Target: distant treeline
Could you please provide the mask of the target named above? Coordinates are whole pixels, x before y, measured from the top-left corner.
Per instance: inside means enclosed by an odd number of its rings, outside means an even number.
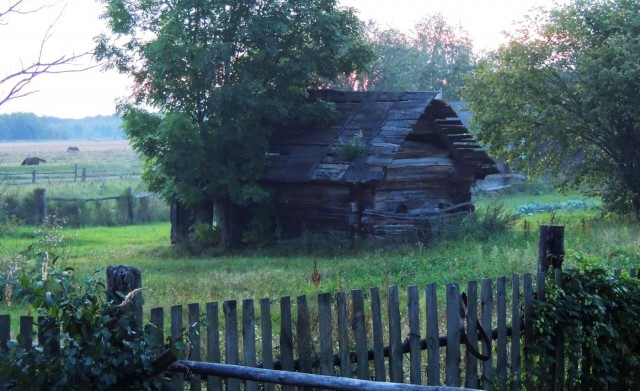
[[[41,140],[64,139],[125,139],[121,126],[121,119],[118,115],[88,117],[80,119],[65,119],[54,117],[41,117],[31,113],[0,114],[0,141],[17,140]]]

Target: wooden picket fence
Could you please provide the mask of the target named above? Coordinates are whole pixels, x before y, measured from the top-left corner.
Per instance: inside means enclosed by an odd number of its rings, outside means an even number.
[[[161,343],[169,336],[179,339],[186,329],[190,345],[188,352],[171,366],[172,384],[176,389],[205,390],[294,390],[296,386],[306,389],[359,390],[391,389],[398,390],[451,390],[460,388],[491,390],[562,390],[572,383],[571,372],[564,369],[565,358],[561,344],[545,353],[556,356],[556,367],[542,367],[544,360],[532,351],[533,323],[532,315],[534,300],[545,300],[545,271],[534,274],[471,281],[463,285],[450,283],[440,289],[434,284],[408,286],[404,294],[394,285],[382,291],[378,289],[343,291],[291,298],[213,302],[171,306],[167,314],[164,308],[152,308],[147,320],[160,330],[157,342]],[[19,333],[25,346],[33,346],[34,318],[21,316]],[[9,315],[0,315],[0,346],[5,346],[11,336]],[[107,281],[134,281],[127,291],[140,287],[142,279],[138,270],[132,278],[111,278]],[[554,259],[548,247],[542,245],[546,239],[541,236],[541,258]],[[561,263],[555,263],[555,284],[561,284]],[[535,370],[546,375],[534,379],[530,375]],[[142,306],[135,317],[142,321]]]

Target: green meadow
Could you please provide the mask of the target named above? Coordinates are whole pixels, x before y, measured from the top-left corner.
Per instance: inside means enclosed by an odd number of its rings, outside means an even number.
[[[62,225],[44,229],[40,227],[5,224],[0,230],[0,267],[5,271],[12,267],[23,267],[34,264],[33,250],[38,249],[57,257],[56,266],[73,268],[80,277],[95,272],[105,276],[105,268],[111,265],[130,265],[142,271],[146,314],[151,307],[168,307],[175,304],[202,303],[215,301],[270,298],[276,300],[283,296],[313,295],[318,293],[396,285],[403,291],[407,286],[435,283],[441,286],[448,282],[464,283],[468,281],[535,272],[537,267],[538,233],[541,224],[559,224],[565,226],[566,267],[574,266],[578,258],[590,257],[600,259],[613,268],[629,269],[637,267],[640,256],[640,224],[632,219],[603,215],[597,206],[599,200],[586,198],[578,193],[562,194],[537,184],[530,184],[504,193],[475,195],[477,215],[514,214],[518,205],[537,204],[542,211],[544,205],[558,205],[558,210],[518,214],[503,231],[478,223],[461,222],[444,228],[448,233],[429,243],[418,243],[410,239],[386,238],[356,239],[340,237],[318,237],[306,236],[298,240],[262,249],[225,254],[204,251],[197,256],[169,244],[170,226],[167,221],[146,224],[71,228]],[[144,191],[139,179],[125,177],[115,181],[51,184],[57,194],[80,194],[87,196],[111,192],[119,193],[129,185]],[[0,303],[0,312],[18,315],[22,309],[18,303],[7,304],[6,300]],[[122,163],[103,158],[101,170],[116,172]],[[589,204],[589,208],[571,208],[567,202],[576,200]],[[4,186],[2,192],[30,191],[27,187],[19,188]],[[320,276],[320,282],[313,283],[314,264]],[[18,161],[7,157],[5,150],[4,161]]]

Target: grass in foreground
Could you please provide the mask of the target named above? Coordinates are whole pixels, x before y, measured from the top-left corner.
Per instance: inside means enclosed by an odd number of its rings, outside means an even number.
[[[464,283],[468,281],[535,272],[537,267],[538,231],[540,224],[565,224],[565,246],[568,255],[576,251],[608,260],[610,266],[625,269],[636,267],[640,254],[640,222],[620,218],[599,218],[593,210],[572,212],[544,213],[523,217],[508,232],[479,240],[471,235],[453,240],[443,240],[427,246],[408,243],[391,246],[380,239],[360,243],[332,237],[324,243],[310,242],[221,256],[190,256],[169,244],[170,225],[166,223],[120,227],[101,227],[85,229],[63,229],[53,234],[46,245],[51,253],[62,254],[60,266],[74,267],[82,275],[110,265],[131,265],[142,271],[146,308],[198,302],[269,298],[276,300],[283,296],[308,295],[325,292],[397,285],[402,291],[408,286],[435,283],[441,286],[448,282]],[[43,238],[34,227],[22,227],[3,238],[0,250],[4,262],[20,260],[15,255]],[[316,286],[311,280],[315,258],[321,279]],[[0,306],[0,312],[10,311],[3,302]],[[63,241],[54,240],[57,234],[64,237]],[[572,266],[569,255],[565,265]],[[31,258],[20,262],[34,262]],[[524,229],[526,220],[530,228]]]

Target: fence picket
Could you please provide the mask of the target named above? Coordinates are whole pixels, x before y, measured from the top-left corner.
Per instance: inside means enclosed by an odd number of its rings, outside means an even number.
[[[470,281],[467,285],[467,300],[466,323],[466,337],[469,344],[477,349],[478,343],[478,322],[477,303],[478,299],[477,292],[477,281]],[[479,386],[478,377],[478,358],[467,349],[466,348],[465,375],[465,387],[472,388],[476,388]]]
[[[421,384],[422,380],[421,377],[421,341],[420,320],[419,297],[418,287],[415,284],[407,288],[408,311],[409,327],[409,344],[410,354],[409,358],[410,362],[410,384]]]
[[[401,346],[401,333],[402,327],[399,306],[399,296],[397,286],[392,286],[388,288],[388,306],[389,328],[389,356],[390,378],[391,382],[402,383],[404,379],[402,358],[403,356]]]
[[[219,311],[217,302],[211,302],[206,304],[206,310],[207,328],[206,332],[207,344],[207,362],[219,363],[221,362],[220,345]],[[207,376],[207,391],[222,391],[222,379],[217,376]]]
[[[306,296],[297,296],[297,316],[296,327],[298,351],[298,371],[304,373],[312,373],[312,347],[310,325],[310,313],[307,301]],[[311,390],[308,388],[304,388],[304,390]]]
[[[512,319],[511,324],[512,337],[510,341],[511,345],[511,355],[510,376],[512,383],[511,390],[515,391],[519,391],[522,389],[521,366],[521,358],[520,354],[521,350],[520,338],[513,338],[513,336],[520,336],[521,319],[520,314],[520,291],[519,282],[520,280],[518,275],[512,275],[512,306],[511,315]]]
[[[533,296],[532,275],[528,273],[523,276],[523,289],[524,311],[523,317],[524,319],[524,343],[523,350],[525,374],[524,381],[524,386],[527,391],[534,391],[534,386],[532,376],[534,365],[532,345],[533,345],[533,325],[532,321],[533,305]]]
[[[223,311],[225,318],[225,348],[226,364],[239,365],[239,344],[238,325],[237,302],[234,300],[223,301]],[[226,380],[227,384],[227,390],[234,391],[240,391],[240,380],[229,378]]]
[[[362,290],[357,289],[351,291],[352,299],[352,328],[356,344],[355,346],[357,363],[356,374],[359,379],[368,380],[368,352],[366,330],[365,325],[364,302],[363,294]]]
[[[381,304],[380,300],[379,289],[375,287],[370,289],[371,307],[371,313],[373,333],[373,349],[375,376],[375,381],[386,382],[386,370],[384,352],[384,341],[382,323]]]
[[[498,384],[498,389],[501,391],[505,391],[507,383],[507,331],[506,308],[506,280],[504,276],[497,279],[496,305],[497,325],[497,360],[496,369]]]
[[[340,377],[350,377],[349,347],[348,346],[347,311],[346,306],[346,295],[344,291],[339,291],[336,296],[337,313],[339,346],[340,370]]]
[[[426,287],[426,296],[427,350],[427,385],[434,386],[440,385],[440,364],[439,323],[437,304],[437,299],[436,284],[428,284]]]
[[[0,356],[7,353],[8,348],[7,344],[10,338],[11,330],[11,324],[10,315],[0,315]],[[0,391],[6,391],[6,378],[0,375]]]
[[[260,313],[261,321],[262,353],[262,367],[265,369],[273,369],[273,342],[272,329],[270,305],[270,298],[264,298],[260,300],[261,315]],[[263,391],[271,391],[275,389],[275,385],[271,383],[263,383]]]
[[[182,309],[182,305],[175,305],[170,307],[171,327],[171,336],[173,340],[180,338],[181,336],[183,326]],[[171,385],[180,389],[184,388],[184,373],[174,372],[171,377]],[[181,355],[180,359],[185,359],[184,355]]]
[[[335,373],[333,359],[333,345],[332,330],[333,332],[331,309],[331,295],[327,293],[318,294],[319,329],[319,373],[322,375],[328,375],[333,376]]]
[[[256,341],[255,322],[254,303],[252,299],[246,299],[242,301],[242,327],[243,349],[243,366],[256,367],[257,363],[256,356]],[[246,381],[245,388],[248,391],[257,391],[258,387],[257,383],[253,381]]]
[[[188,331],[189,343],[190,341],[189,359],[193,361],[201,361],[200,327],[200,308],[198,303],[190,303],[188,306],[188,318],[189,322]],[[201,391],[201,379],[200,375],[194,374],[190,379],[190,391]]]
[[[280,302],[281,318],[280,341],[281,365],[281,369],[285,371],[294,371],[293,346],[292,318],[291,309],[291,302],[290,297],[286,296],[281,298]],[[281,388],[285,391],[293,391],[295,387],[289,386],[284,386]]]
[[[447,338],[446,357],[445,386],[458,387],[461,385],[460,379],[460,367],[461,357],[460,346],[461,336],[460,331],[461,327],[460,308],[460,292],[457,284],[449,282],[446,286],[446,300],[447,322]]]
[[[483,329],[490,335],[492,334],[493,302],[492,283],[492,279],[482,279],[482,288],[481,307],[482,319],[481,321]],[[482,355],[491,355],[490,359],[483,362],[483,368],[482,385],[484,390],[491,391],[494,378],[493,367],[493,360],[494,362],[492,351],[493,340],[490,338],[487,345],[483,344],[482,349]]]

